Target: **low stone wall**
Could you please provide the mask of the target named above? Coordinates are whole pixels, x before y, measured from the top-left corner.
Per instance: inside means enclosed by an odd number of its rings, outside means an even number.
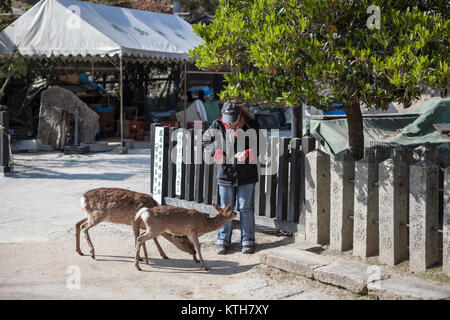
[[[356,162],[346,152],[332,158],[317,149],[306,155],[305,167],[307,171],[305,184],[306,240],[322,244],[329,244],[331,249],[342,251],[353,249],[353,255],[364,258],[378,254],[380,262],[389,265],[394,265],[409,258],[410,271],[414,272],[423,271],[430,267],[442,262],[443,272],[450,276],[450,160],[450,144],[446,143],[437,147],[425,145],[412,149],[400,146],[393,148],[388,153],[378,147],[367,149],[365,158]]]

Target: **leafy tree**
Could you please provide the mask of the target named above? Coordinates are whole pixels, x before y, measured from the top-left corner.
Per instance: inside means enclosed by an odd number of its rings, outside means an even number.
[[[0,99],[2,99],[7,86],[11,79],[16,79],[21,78],[26,75],[27,65],[27,61],[15,51],[13,55],[4,57],[0,56]],[[1,15],[7,13],[11,13],[11,0],[7,0],[1,4],[0,8],[0,32],[10,24],[14,21],[15,17],[8,15]],[[0,105],[0,109],[6,109],[6,107]]]
[[[219,1],[217,0],[189,0],[185,1],[181,1],[182,5],[183,11],[189,12],[191,13],[191,17],[195,18],[204,15],[214,15],[214,13],[218,5]]]
[[[356,159],[362,158],[364,149],[363,122],[360,108],[362,104],[385,110],[390,102],[401,102],[407,106],[422,93],[419,84],[423,83],[433,87],[448,88],[449,74],[448,39],[450,24],[448,17],[449,7],[447,1],[367,0],[356,1],[346,0],[257,0],[253,1],[221,0],[213,23],[207,26],[199,25],[193,28],[205,41],[191,53],[198,58],[197,65],[204,69],[222,70],[231,72],[225,77],[229,83],[221,94],[222,99],[232,99],[244,102],[274,103],[274,105],[292,105],[294,110],[304,102],[327,111],[333,103],[342,103],[347,115],[350,151]]]

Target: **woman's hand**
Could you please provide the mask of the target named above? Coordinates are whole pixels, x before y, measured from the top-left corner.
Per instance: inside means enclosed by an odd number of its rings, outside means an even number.
[[[239,152],[234,155],[234,156],[238,161],[243,162],[247,159],[247,153],[243,151],[244,152]]]
[[[225,155],[224,151],[220,149],[219,149],[215,151],[214,158],[216,162],[216,163],[221,164],[225,163],[226,158]]]

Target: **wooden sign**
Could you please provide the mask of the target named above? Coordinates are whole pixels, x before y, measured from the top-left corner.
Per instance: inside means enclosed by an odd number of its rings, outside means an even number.
[[[162,194],[163,172],[163,163],[164,159],[163,155],[164,141],[164,127],[155,127],[154,144],[154,157],[153,180],[153,190],[152,194],[154,199],[159,203],[157,204],[162,204]]]
[[[175,192],[176,196],[181,196],[182,192],[181,188],[182,182],[182,172],[183,144],[183,130],[179,130],[177,134],[177,144],[176,149],[177,147],[176,166],[176,173],[175,188]]]

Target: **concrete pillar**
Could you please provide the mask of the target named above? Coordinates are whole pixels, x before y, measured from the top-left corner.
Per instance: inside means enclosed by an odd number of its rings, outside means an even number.
[[[379,170],[378,163],[373,155],[355,163],[355,191],[354,202],[353,255],[363,258],[374,255],[378,252],[379,237],[378,218],[379,214],[378,212],[379,202],[378,182]]]
[[[450,276],[450,167],[445,168],[444,191],[445,189],[444,196],[444,201],[443,234],[443,271],[446,275]]]
[[[439,234],[432,229],[437,230],[439,225],[438,204],[438,191],[436,190],[438,186],[438,166],[427,161],[420,161],[410,167],[410,187],[409,220],[410,258],[410,271],[416,272],[425,270],[439,261]]]
[[[305,225],[306,241],[323,245],[329,243],[330,235],[330,159],[329,155],[318,149],[307,154],[305,160]]]
[[[409,164],[403,160],[399,153],[394,153],[393,157],[379,164],[379,255],[379,259],[381,263],[392,266],[408,258],[408,230],[406,226],[408,222],[409,200]]]
[[[330,159],[330,182],[331,186],[330,209],[330,248],[334,250],[343,251],[351,249],[353,241],[353,226],[354,204],[354,188],[355,160],[347,153],[342,153]]]

